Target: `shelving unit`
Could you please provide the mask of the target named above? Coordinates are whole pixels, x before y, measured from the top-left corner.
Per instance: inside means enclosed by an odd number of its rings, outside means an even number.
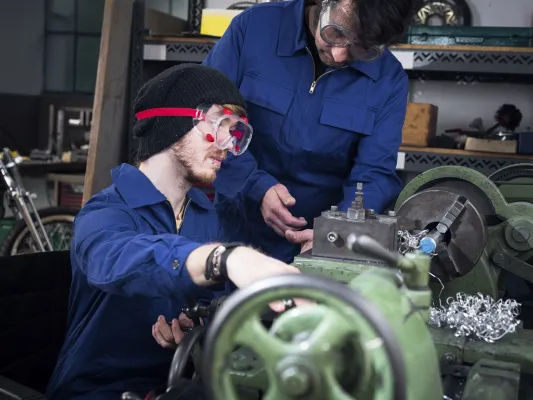
[[[439,79],[442,79],[442,73],[450,73],[458,79],[483,80],[501,80],[529,82],[533,82],[533,49],[525,48],[499,47],[461,46],[400,45],[392,49],[393,54],[399,59],[405,69],[413,77],[430,77],[434,73],[439,73]],[[146,37],[143,48],[143,61],[201,62],[216,43],[216,39],[198,38],[184,38]]]
[[[407,71],[411,79],[436,79],[440,80],[494,82],[533,83],[533,48],[462,46],[400,45],[391,49]],[[132,59],[132,94],[143,84],[143,64],[148,63],[175,63],[192,62],[201,63],[216,43],[217,38],[185,37],[160,37],[154,36],[144,37],[139,22],[143,19],[137,15],[136,31],[138,36],[133,45]],[[438,166],[449,165],[459,165],[472,168],[484,173],[489,174],[505,166],[517,163],[533,162],[533,156],[513,155],[506,155],[494,153],[481,153],[458,150],[438,149],[426,149],[410,147],[402,147],[399,153],[397,169],[406,172],[419,173]]]
[[[401,146],[398,155],[397,171],[416,173],[420,173],[432,168],[443,166],[462,166],[474,169],[487,175],[492,173],[503,167],[519,163],[533,163],[533,156],[512,154],[505,155],[496,153],[488,153],[449,149],[425,148],[426,149],[406,146]]]

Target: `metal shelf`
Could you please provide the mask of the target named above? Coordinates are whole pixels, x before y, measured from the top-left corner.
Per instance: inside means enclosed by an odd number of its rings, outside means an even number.
[[[402,45],[394,48],[393,52],[400,61],[406,70],[430,72],[455,72],[477,74],[492,74],[533,75],[533,49],[527,48],[501,47],[459,46],[435,46],[413,45]]]
[[[197,62],[201,64],[215,44],[217,40],[201,40],[192,38],[188,39],[184,38],[185,39],[173,39],[168,41],[155,39],[149,41],[145,41],[144,48],[144,61],[162,61],[185,62]]]
[[[533,162],[533,156],[522,155],[476,152],[448,149],[420,149],[402,146],[398,155],[397,171],[420,173],[439,166],[461,166],[471,168],[488,175],[504,167],[518,163],[524,163]]]
[[[392,49],[393,54],[400,60],[405,70],[417,73],[424,72],[426,78],[436,77],[436,73],[449,73],[442,77],[450,78],[449,72],[454,74],[452,79],[472,80],[469,76],[476,77],[481,80],[491,80],[490,76],[499,81],[505,80],[502,75],[506,75],[515,80],[533,76],[533,49],[526,48],[463,46],[435,46],[413,45],[401,45]],[[144,44],[144,61],[202,62],[216,42],[216,39],[186,38],[146,38]]]

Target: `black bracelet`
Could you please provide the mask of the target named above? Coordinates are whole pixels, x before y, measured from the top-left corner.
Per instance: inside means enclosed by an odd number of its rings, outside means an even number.
[[[228,257],[235,248],[239,247],[244,245],[241,243],[229,243],[227,244],[219,245],[213,249],[206,260],[206,264],[204,276],[206,280],[214,281],[219,282],[224,281],[228,279],[226,262]]]

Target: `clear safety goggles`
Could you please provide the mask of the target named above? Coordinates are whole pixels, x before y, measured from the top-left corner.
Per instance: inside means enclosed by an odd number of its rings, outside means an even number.
[[[372,61],[378,58],[383,52],[385,46],[373,46],[370,48],[365,48],[359,44],[358,45],[355,33],[357,29],[353,22],[353,12],[346,9],[347,5],[342,4],[335,0],[324,0],[322,3],[322,8],[320,13],[319,22],[320,36],[328,45],[336,47],[349,47],[350,52],[356,60],[365,61]]]
[[[230,110],[218,105],[202,105],[195,109],[189,108],[156,108],[138,112],[136,116],[138,120],[154,117],[191,117],[195,131],[201,134],[207,141],[212,142],[221,150],[226,150],[236,155],[240,155],[245,152],[252,138],[253,130],[246,117],[241,117],[235,114]]]

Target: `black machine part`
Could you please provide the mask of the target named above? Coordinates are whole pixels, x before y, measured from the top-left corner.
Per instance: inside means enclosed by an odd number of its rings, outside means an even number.
[[[203,325],[193,327],[183,338],[181,342],[177,347],[172,361],[167,384],[169,390],[177,387],[178,383],[183,378],[189,363],[192,362],[191,357],[195,345],[203,339],[206,329]]]
[[[460,193],[452,191],[432,188],[420,192],[407,199],[397,211],[401,228],[411,231],[429,230],[428,235],[435,241],[435,255],[432,259],[431,266],[431,273],[443,282],[449,281],[457,277],[467,274],[479,260],[484,250],[487,238],[485,219],[476,206],[470,200],[470,196],[462,191]]]
[[[213,300],[207,305],[202,305],[198,303],[187,306],[182,311],[186,316],[192,320],[195,326],[200,325],[200,319],[207,318],[212,319],[215,314],[220,307],[226,300],[227,296],[221,296]]]

